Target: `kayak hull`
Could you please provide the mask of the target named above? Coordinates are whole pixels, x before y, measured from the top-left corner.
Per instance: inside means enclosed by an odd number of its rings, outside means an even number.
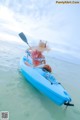
[[[52,74],[48,72],[44,71],[40,68],[36,68],[28,66],[24,63],[24,60],[25,56],[23,56],[20,61],[20,70],[23,75],[26,79],[28,81],[36,88],[42,93],[45,95],[55,103],[58,105],[62,105],[67,102],[71,102],[71,99],[69,95],[66,90],[65,90],[61,84],[59,84]],[[47,75],[48,75],[52,77],[51,80],[52,78],[52,82],[54,84],[51,84],[51,82],[47,79],[44,77],[44,72],[46,76]],[[26,59],[27,62],[29,62],[29,59]]]

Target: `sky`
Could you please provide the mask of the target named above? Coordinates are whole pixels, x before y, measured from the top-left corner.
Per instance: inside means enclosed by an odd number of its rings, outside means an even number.
[[[38,39],[47,40],[53,50],[55,50],[70,54],[78,58],[80,58],[79,51],[80,53],[80,4],[56,4],[56,0],[12,0],[0,0],[0,37],[2,37],[4,33],[7,34],[8,37],[11,37],[6,33],[10,33],[13,37],[13,39],[15,38],[14,35],[22,31],[27,35],[31,36],[33,38]],[[76,1],[78,0],[74,0]]]

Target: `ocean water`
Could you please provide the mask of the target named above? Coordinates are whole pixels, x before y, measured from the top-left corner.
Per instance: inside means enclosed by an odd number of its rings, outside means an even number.
[[[57,59],[46,56],[47,62],[52,66],[53,72],[54,75],[57,80],[62,83],[62,84],[68,92],[70,95],[72,99],[72,103],[74,103],[74,107],[67,107],[67,109],[64,105],[62,106],[58,106],[55,104],[45,96],[42,94],[37,90],[30,84],[28,83],[19,71],[19,62],[22,55],[23,55],[26,48],[26,46],[15,42],[12,42],[4,40],[0,40],[0,111],[9,111],[9,116],[10,120],[61,120],[80,120],[80,65],[74,64]]]

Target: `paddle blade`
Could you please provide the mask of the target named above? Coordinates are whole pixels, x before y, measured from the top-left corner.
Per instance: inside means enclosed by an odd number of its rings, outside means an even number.
[[[23,32],[22,32],[20,33],[19,34],[20,38],[25,42],[28,44],[27,39]]]

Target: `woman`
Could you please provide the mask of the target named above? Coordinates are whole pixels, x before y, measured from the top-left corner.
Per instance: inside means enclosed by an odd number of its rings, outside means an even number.
[[[33,64],[33,66],[38,66],[42,64],[46,64],[46,62],[45,58],[43,54],[44,51],[48,51],[49,49],[46,44],[47,44],[47,42],[43,42],[41,39],[38,46],[36,46],[30,47],[28,51],[27,49],[27,53],[29,57],[30,56],[32,60]]]

